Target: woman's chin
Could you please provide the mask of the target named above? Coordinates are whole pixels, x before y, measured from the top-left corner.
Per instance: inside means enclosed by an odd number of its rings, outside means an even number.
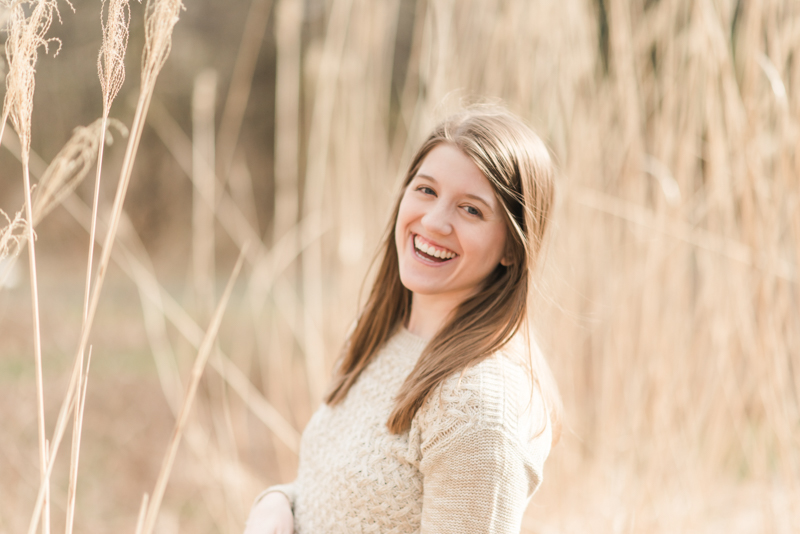
[[[420,295],[433,296],[442,293],[441,287],[440,286],[411,278],[412,279],[401,280],[404,286],[412,293]]]
[[[414,277],[408,277],[404,280],[401,276],[401,281],[406,288],[416,296],[424,297],[425,301],[429,301],[441,299],[449,302],[454,300],[458,300],[460,295],[465,295],[470,292],[448,286],[447,284],[437,283],[429,279],[422,280]]]

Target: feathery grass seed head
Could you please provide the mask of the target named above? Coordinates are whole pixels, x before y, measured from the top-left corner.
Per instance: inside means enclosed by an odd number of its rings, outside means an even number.
[[[103,94],[104,117],[108,115],[111,104],[118,93],[125,79],[124,60],[129,36],[130,8],[128,0],[109,0],[107,18],[103,23],[103,13],[107,2],[103,1],[101,12],[101,22],[103,33],[103,40],[97,62],[99,78]]]
[[[75,129],[72,137],[64,146],[48,166],[41,179],[33,200],[33,220],[35,226],[75,188],[89,173],[96,160],[102,135],[103,121],[102,118],[85,127],[79,127]],[[127,129],[120,121],[113,119],[107,119],[108,127],[114,126],[123,136],[127,135]]]
[[[0,215],[7,223],[0,231],[0,261],[10,256],[14,255],[19,251],[20,245],[24,242],[27,231],[27,221],[21,216],[21,211],[16,213],[13,220],[0,208]]]
[[[30,144],[31,119],[35,81],[35,66],[38,56],[38,48],[43,46],[46,52],[51,41],[60,42],[56,39],[46,39],[45,36],[52,22],[54,14],[58,15],[56,0],[29,0],[6,4],[11,8],[8,18],[8,36],[5,48],[8,66],[8,72],[6,76],[6,91],[3,110],[3,119],[9,118],[20,139],[24,155],[29,152]],[[25,6],[29,7],[30,15],[26,15]]]
[[[6,286],[10,279],[13,279],[13,270],[16,258],[23,248],[29,234],[27,221],[22,216],[22,210],[16,213],[13,219],[9,218],[7,214],[2,210],[0,210],[0,217],[5,220],[7,224],[0,229],[0,289]],[[14,285],[12,281],[10,285]]]
[[[145,44],[142,59],[142,84],[144,88],[153,85],[171,50],[173,29],[179,18],[179,13],[184,7],[180,0],[148,0],[146,5],[145,22]]]

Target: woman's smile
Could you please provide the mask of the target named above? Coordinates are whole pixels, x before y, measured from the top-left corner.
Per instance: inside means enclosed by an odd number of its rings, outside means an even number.
[[[449,261],[455,259],[458,255],[454,252],[444,247],[442,247],[427,239],[414,233],[413,238],[413,245],[418,257],[426,261],[441,264]]]

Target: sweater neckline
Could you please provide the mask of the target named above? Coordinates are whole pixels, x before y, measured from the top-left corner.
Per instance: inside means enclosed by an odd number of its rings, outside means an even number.
[[[392,341],[404,352],[408,351],[409,353],[420,354],[428,344],[429,340],[410,332],[404,325],[401,325],[394,336]]]

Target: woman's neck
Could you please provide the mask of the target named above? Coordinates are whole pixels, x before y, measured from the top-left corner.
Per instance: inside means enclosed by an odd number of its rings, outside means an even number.
[[[463,299],[459,295],[452,298],[448,298],[441,295],[425,295],[414,293],[412,295],[412,303],[408,321],[407,328],[410,332],[425,339],[431,339],[443,325],[453,311]]]

